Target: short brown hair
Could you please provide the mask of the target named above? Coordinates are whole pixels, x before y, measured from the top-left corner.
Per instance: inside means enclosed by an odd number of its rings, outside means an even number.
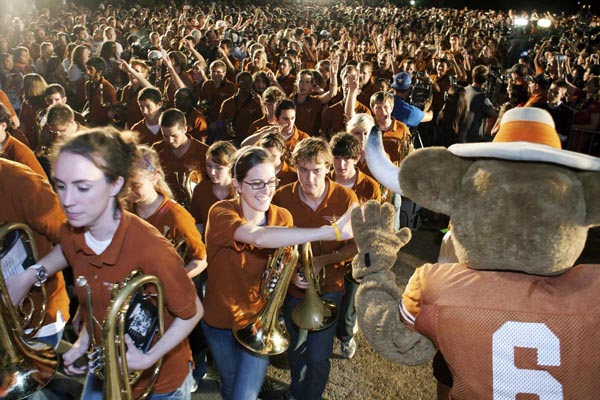
[[[329,166],[333,165],[333,156],[330,148],[328,144],[324,139],[316,137],[312,137],[301,140],[294,149],[292,155],[292,163],[297,166],[301,162],[310,162],[319,163],[321,162]]]

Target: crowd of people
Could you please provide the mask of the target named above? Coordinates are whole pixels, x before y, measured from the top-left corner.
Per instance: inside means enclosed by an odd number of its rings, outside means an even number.
[[[338,322],[317,332],[298,327],[291,316],[311,283],[300,269],[293,275],[281,313],[291,340],[288,355],[291,374],[290,399],[320,399],[326,387],[335,337],[339,339],[343,357],[352,358],[356,350],[353,296],[358,283],[345,274],[356,250],[349,221],[349,209],[370,200],[392,202],[396,210],[396,228],[401,226],[401,196],[385,190],[371,175],[363,153],[366,135],[376,126],[382,132],[385,151],[396,165],[416,147],[492,140],[504,113],[513,107],[540,107],[550,112],[564,147],[598,156],[600,149],[600,19],[588,10],[572,16],[532,13],[340,4],[326,6],[272,3],[258,5],[163,3],[147,8],[131,2],[102,2],[94,10],[70,3],[62,7],[23,9],[15,3],[0,18],[0,178],[2,208],[0,220],[27,222],[39,237],[41,261],[7,282],[14,301],[19,302],[35,283],[47,282],[50,302],[39,339],[57,347],[71,312],[76,330],[73,346],[64,356],[66,373],[84,373],[77,361],[102,335],[101,325],[110,300],[109,283],[122,282],[134,268],[159,277],[165,286],[166,332],[146,354],[131,345],[126,357],[130,368],[146,370],[162,358],[164,371],[155,383],[153,398],[187,398],[205,372],[205,346],[209,349],[219,373],[223,399],[257,398],[269,363],[269,356],[248,350],[234,338],[236,329],[256,316],[266,302],[260,288],[269,256],[277,248],[311,243],[315,272],[322,275],[321,295],[339,308]],[[75,276],[84,276],[94,294],[93,308],[87,308],[84,288],[76,289],[81,309],[69,308],[62,271],[70,264]],[[102,383],[89,373],[83,398],[102,398]],[[133,387],[138,394],[147,378]]]

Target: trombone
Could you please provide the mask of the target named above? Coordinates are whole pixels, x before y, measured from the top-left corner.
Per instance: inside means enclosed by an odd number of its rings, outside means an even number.
[[[0,294],[2,298],[0,303],[0,394],[3,398],[13,400],[26,398],[43,387],[51,380],[55,373],[58,365],[58,356],[52,347],[39,341],[25,339],[36,334],[41,326],[44,317],[45,305],[47,301],[44,285],[41,286],[44,300],[40,320],[35,323],[31,332],[25,334],[25,327],[29,326],[34,307],[32,302],[30,312],[20,321],[17,311],[13,305],[8,292],[5,281],[5,273],[11,268],[10,264],[16,254],[22,256],[20,250],[24,250],[27,255],[37,259],[37,250],[32,230],[25,224],[14,222],[0,223]],[[23,240],[21,232],[27,237]]]
[[[302,246],[301,261],[301,265],[303,269],[305,278],[310,285],[306,290],[304,299],[292,310],[292,320],[299,328],[311,331],[318,331],[326,329],[336,322],[338,312],[337,307],[332,300],[320,297],[318,290],[318,278],[314,270],[313,257],[311,243],[308,242]]]

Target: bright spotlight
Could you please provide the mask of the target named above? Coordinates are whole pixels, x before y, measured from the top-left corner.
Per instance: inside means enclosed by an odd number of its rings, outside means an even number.
[[[415,1],[416,0],[410,0],[410,5],[413,6],[416,4]]]
[[[526,26],[528,23],[529,22],[527,18],[521,17],[519,17],[514,19],[513,24],[516,26]]]
[[[537,22],[538,27],[545,28],[547,28],[551,26],[551,22],[550,20],[546,18],[541,18],[543,19],[539,19]]]

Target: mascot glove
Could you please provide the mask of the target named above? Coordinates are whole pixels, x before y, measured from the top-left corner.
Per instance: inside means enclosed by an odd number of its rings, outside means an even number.
[[[369,201],[361,208],[355,208],[352,212],[352,225],[355,241],[359,252],[353,261],[353,277],[358,280],[368,275],[389,269],[395,264],[398,251],[411,239],[411,230],[405,227],[397,232],[394,231],[394,207],[388,203],[381,205],[375,201]]]

